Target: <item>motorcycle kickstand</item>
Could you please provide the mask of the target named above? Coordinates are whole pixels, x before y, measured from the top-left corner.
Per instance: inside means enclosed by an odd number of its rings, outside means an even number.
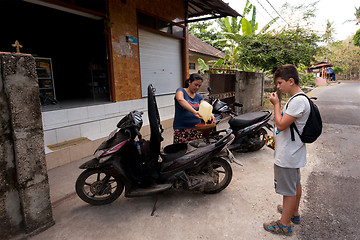
[[[228,156],[229,159],[232,164],[233,162],[241,166],[242,166],[244,165],[237,161],[237,160],[231,151],[227,148],[226,149]]]
[[[151,216],[154,216],[155,212],[157,208],[158,196],[158,194],[156,194],[155,197],[155,201],[151,214]]]

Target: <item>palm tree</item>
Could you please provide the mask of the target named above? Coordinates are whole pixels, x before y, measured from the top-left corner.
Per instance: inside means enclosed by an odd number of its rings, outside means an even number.
[[[350,22],[357,22],[355,23],[356,25],[360,24],[360,7],[356,8],[358,7],[355,7],[355,14],[354,12],[355,19],[349,20],[347,20],[343,23]]]
[[[357,25],[360,24],[360,7],[358,8],[355,7],[355,11],[356,9],[354,16],[355,14],[355,16],[357,23],[356,22]]]
[[[334,22],[330,22],[330,21],[328,18],[326,21],[326,28],[325,32],[322,36],[324,42],[330,45],[334,40],[335,28],[333,26]]]

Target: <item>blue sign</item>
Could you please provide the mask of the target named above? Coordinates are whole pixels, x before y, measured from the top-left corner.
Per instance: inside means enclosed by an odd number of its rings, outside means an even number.
[[[126,41],[129,43],[134,44],[138,44],[138,42],[137,38],[136,38],[132,36],[126,36]]]
[[[332,68],[328,68],[327,71],[328,75],[329,74],[333,73],[333,69]]]

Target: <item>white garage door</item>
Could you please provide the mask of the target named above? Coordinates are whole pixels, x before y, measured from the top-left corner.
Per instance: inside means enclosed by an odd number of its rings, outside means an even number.
[[[177,88],[182,86],[182,70],[181,47],[181,41],[178,39],[169,37],[154,33],[139,28],[139,39],[140,61],[142,92],[143,97],[147,96],[147,88],[150,83],[156,88],[156,95],[174,93]]]

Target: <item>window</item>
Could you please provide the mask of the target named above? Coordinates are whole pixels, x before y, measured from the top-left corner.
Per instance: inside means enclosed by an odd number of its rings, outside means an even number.
[[[174,36],[183,38],[185,36],[184,31],[184,27],[168,21],[158,19],[152,16],[150,16],[141,12],[137,12],[138,20],[138,24],[143,26],[146,27],[158,30],[158,31],[173,35]]]
[[[195,70],[195,63],[189,63],[189,69],[191,70]]]

